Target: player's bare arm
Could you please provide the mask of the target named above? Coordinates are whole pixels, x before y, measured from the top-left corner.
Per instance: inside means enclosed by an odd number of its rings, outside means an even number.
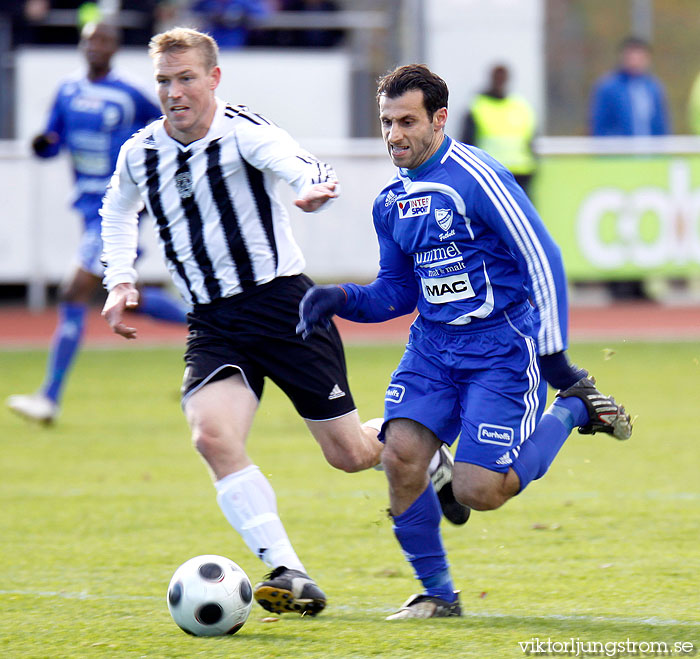
[[[139,293],[133,284],[129,283],[120,283],[113,287],[110,291],[102,311],[102,315],[106,320],[114,332],[128,339],[133,339],[137,338],[137,329],[126,325],[123,320],[124,311],[128,309],[134,309],[138,306],[139,298]]]
[[[299,198],[294,202],[296,206],[305,212],[313,212],[317,210],[329,200],[337,197],[338,193],[336,190],[337,184],[334,182],[324,182],[313,186],[306,191],[304,195]]]

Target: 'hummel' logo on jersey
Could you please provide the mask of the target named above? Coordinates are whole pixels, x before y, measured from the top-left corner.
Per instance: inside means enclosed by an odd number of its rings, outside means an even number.
[[[338,385],[339,384],[335,384],[330,393],[328,397],[328,400],[333,400],[342,397],[346,395],[344,391],[342,391]]]

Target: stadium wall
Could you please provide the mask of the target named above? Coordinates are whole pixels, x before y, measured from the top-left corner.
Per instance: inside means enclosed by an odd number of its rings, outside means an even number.
[[[323,57],[311,51],[289,50],[281,57],[279,51],[256,50],[252,51],[222,51],[220,58],[223,76],[216,94],[232,104],[245,104],[256,112],[263,114],[298,138],[342,138],[350,135],[350,97],[351,65],[349,53],[341,50],[324,52]],[[17,138],[26,141],[43,128],[59,81],[80,70],[83,65],[80,53],[73,47],[21,48],[16,54],[16,68]],[[153,96],[154,92],[152,64],[144,48],[124,48],[115,56],[115,68],[124,73]]]

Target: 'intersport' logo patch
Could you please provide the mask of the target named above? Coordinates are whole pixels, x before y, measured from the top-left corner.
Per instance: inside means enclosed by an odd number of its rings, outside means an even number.
[[[477,438],[480,443],[494,444],[504,446],[512,446],[514,438],[514,432],[512,428],[489,424],[479,424]]]
[[[386,391],[385,398],[386,402],[400,403],[402,401],[405,391],[405,386],[398,384],[390,384]]]
[[[397,203],[399,211],[399,218],[402,219],[409,217],[415,217],[429,214],[431,203],[431,196],[426,196],[405,201],[401,201]]]

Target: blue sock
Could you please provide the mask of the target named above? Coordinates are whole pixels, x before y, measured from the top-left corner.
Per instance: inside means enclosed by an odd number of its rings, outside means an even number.
[[[532,434],[521,446],[517,459],[513,462],[512,467],[520,479],[520,492],[533,480],[541,478],[549,468],[555,457],[574,428],[585,424],[588,420],[589,416],[584,403],[580,399],[573,397],[567,398],[557,398],[543,416]]]
[[[412,565],[418,579],[422,582],[426,594],[452,602],[456,599],[447,561],[441,538],[439,527],[442,516],[437,495],[431,482],[426,489],[406,511],[393,518],[395,535],[407,559]]]
[[[55,402],[59,402],[66,377],[72,365],[82,340],[86,305],[70,303],[61,303],[58,308],[59,314],[59,320],[54,333],[50,350],[46,376],[42,389],[43,394]]]
[[[169,294],[158,287],[144,287],[141,292],[140,302],[137,310],[141,313],[148,315],[156,319],[173,323],[185,323],[187,311],[183,303],[181,303]]]

